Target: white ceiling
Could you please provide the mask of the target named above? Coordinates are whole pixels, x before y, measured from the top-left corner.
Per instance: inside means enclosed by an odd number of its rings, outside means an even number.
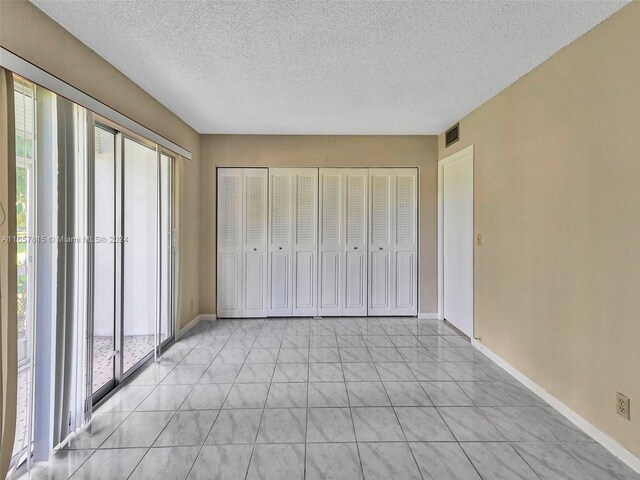
[[[185,1],[147,0],[125,1],[32,0],[34,4],[201,133],[324,134],[438,134],[623,6],[627,1],[499,1],[315,1]]]

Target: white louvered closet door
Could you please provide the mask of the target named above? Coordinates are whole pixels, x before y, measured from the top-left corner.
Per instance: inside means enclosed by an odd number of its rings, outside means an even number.
[[[392,295],[394,290],[393,286],[394,280],[392,261],[392,207],[391,203],[394,174],[392,169],[369,169],[369,176],[369,293],[368,298],[369,302],[368,315],[393,315],[393,302]]]
[[[242,216],[243,204],[242,199],[243,173],[242,169],[222,168],[218,170],[217,204],[218,208],[217,237],[217,315],[221,317],[237,317],[242,315]]]
[[[268,173],[267,169],[248,169],[243,169],[243,217],[244,221],[243,242],[243,293],[243,317],[263,317],[267,315],[267,218]]]
[[[393,191],[393,257],[393,266],[395,274],[395,291],[393,297],[393,313],[399,315],[417,315],[418,302],[417,295],[417,170],[413,168],[395,169]]]
[[[344,301],[342,314],[346,316],[367,316],[367,275],[368,267],[367,244],[367,225],[368,211],[367,207],[368,191],[368,169],[348,169],[343,172],[344,195],[343,208],[344,226],[343,256],[344,272],[342,276],[343,280]]]
[[[318,311],[317,306],[317,262],[318,240],[318,168],[302,168],[294,170],[294,189],[293,254],[293,276],[292,280],[293,294],[293,316],[316,316]]]
[[[295,169],[281,168],[269,169],[269,228],[268,251],[268,316],[292,316],[293,312],[292,266],[293,244],[294,196]]]
[[[318,271],[318,314],[322,316],[341,316],[343,312],[343,273],[344,227],[343,229],[344,175],[343,169],[319,169],[319,248]]]
[[[370,251],[369,262],[369,315],[417,315],[417,170],[413,168],[397,168],[393,169],[370,169],[370,199],[369,220],[370,228],[369,247]]]

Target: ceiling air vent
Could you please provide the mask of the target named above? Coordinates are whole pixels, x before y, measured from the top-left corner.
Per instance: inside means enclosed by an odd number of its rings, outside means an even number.
[[[445,147],[448,147],[459,140],[459,124],[457,124],[448,130],[447,130],[445,134]]]

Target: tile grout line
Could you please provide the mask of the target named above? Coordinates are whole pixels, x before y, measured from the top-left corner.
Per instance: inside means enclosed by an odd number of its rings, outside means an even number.
[[[144,399],[137,404],[133,411],[129,412],[129,414],[123,421],[100,445],[95,451],[97,452],[116,431],[121,427],[123,423],[135,413],[138,407],[151,396],[151,395],[169,375],[195,347],[199,342],[196,342],[196,344],[190,348],[186,354],[173,366],[172,370],[155,385]],[[131,477],[149,451],[172,419],[177,411],[177,409],[167,423],[161,430],[155,438],[149,447],[139,447],[148,449],[145,452],[133,468],[127,478]],[[158,360],[152,364],[158,364]],[[137,374],[141,375],[143,371]],[[137,447],[129,447],[132,448],[139,448]]]
[[[418,382],[418,383],[429,399],[438,415],[441,419],[448,430],[451,434],[454,441],[458,447],[463,453],[476,473],[477,473],[479,478],[483,478],[476,466],[471,460],[468,455],[451,429],[451,428],[442,415],[440,411],[426,391],[424,389],[422,383]],[[441,335],[437,335],[438,338],[441,338]],[[423,347],[427,347],[420,342]],[[467,395],[463,390],[463,394]],[[457,384],[454,380],[454,384],[457,385]],[[413,455],[413,450],[410,448]],[[419,470],[421,471],[420,467],[418,466]],[[407,365],[409,369],[410,367]]]
[[[387,395],[391,408],[397,421],[405,441],[404,443],[409,451],[414,461],[415,466],[421,478],[424,479],[421,468],[418,463],[407,439],[407,437],[401,422],[400,421],[396,410],[385,386],[384,381],[382,381],[382,376],[380,376],[381,382],[384,390]],[[412,371],[404,361],[405,366],[406,366],[417,381],[417,379]],[[377,369],[375,362],[373,366]],[[395,345],[390,337],[390,341]],[[432,404],[430,399],[427,394],[427,397]]]
[[[360,470],[362,474],[362,478],[364,479],[364,470],[357,436],[355,426],[355,422],[353,418],[353,410],[351,406],[350,398],[346,384],[346,378],[344,375],[344,362],[342,362],[342,357],[338,348],[338,353],[342,371],[344,379],[344,386],[348,404],[349,412],[351,418],[351,422],[353,430],[356,449],[358,455],[358,459],[360,467]],[[361,337],[362,335],[360,329],[358,329]],[[336,344],[337,342],[337,334],[336,336]]]
[[[185,479],[190,476],[200,456],[202,451],[206,445],[207,440],[217,421],[227,399],[230,394],[233,387],[234,382],[232,382],[230,388],[221,404],[220,408],[217,415],[208,432],[204,439],[203,443],[200,447],[189,470],[186,474]],[[218,352],[205,371],[205,373],[212,364],[218,356],[223,350],[236,331],[239,327],[239,323],[233,330]],[[198,384],[199,380],[204,376],[204,371],[202,375],[198,380],[194,386]],[[236,379],[240,371],[239,369]]]
[[[274,366],[274,371],[272,372],[271,381],[268,388],[257,429],[248,463],[247,464],[246,470],[244,478],[246,480],[248,477],[255,451],[258,441],[266,407],[276,369],[277,369],[278,361],[282,347],[282,343],[284,340],[284,333],[286,330],[287,323],[285,323],[285,329],[283,332],[283,336],[280,340],[280,345],[278,349],[278,354],[276,358],[276,362]],[[255,343],[259,335],[267,320],[263,320],[261,327],[256,338],[252,344],[252,347]],[[247,359],[250,354],[250,351],[247,355]],[[245,360],[246,363],[246,357]]]
[[[98,445],[86,459],[70,474],[68,478],[70,478],[78,472],[89,460],[104,444],[126,420],[130,417],[132,413],[134,413],[136,408],[144,402],[151,394],[155,389],[159,383],[153,386],[150,392],[135,406],[133,411],[123,411],[101,412],[104,413],[126,413],[127,415],[121,420],[110,434]],[[151,363],[153,364],[147,365],[143,370],[142,368],[130,382],[124,383],[123,387],[127,386],[132,385],[132,381],[137,377],[141,375],[148,367],[157,363],[157,362]],[[113,399],[113,397],[121,392],[124,388],[120,388],[118,391],[113,394],[105,404]],[[141,457],[140,461],[143,459],[147,452]],[[134,468],[134,470],[138,467],[139,461]],[[177,365],[177,364],[172,367],[172,371]],[[77,450],[75,449],[65,449],[68,450]],[[159,381],[161,382],[166,376]],[[194,348],[192,346],[189,351]],[[78,434],[83,432],[81,430]],[[56,451],[55,455],[59,451]],[[128,380],[130,379],[126,379],[125,382]],[[64,449],[59,450],[65,450]]]
[[[177,350],[185,350],[188,352],[175,364],[173,364],[169,372],[165,375],[154,385],[150,385],[151,389],[133,408],[133,410],[125,411],[100,412],[106,414],[124,414],[123,418],[117,423],[115,427],[95,449],[88,449],[92,451],[88,457],[79,464],[77,468],[71,472],[71,476],[75,475],[94,455],[99,450],[103,451],[108,450],[124,450],[141,448],[145,450],[141,457],[133,467],[133,469],[129,475],[131,477],[149,453],[154,447],[155,442],[157,442],[159,438],[167,429],[169,425],[181,410],[180,410],[197,386],[207,370],[221,353],[225,348],[234,347],[245,349],[247,350],[247,352],[242,363],[234,378],[231,382],[229,390],[222,401],[222,403],[207,434],[205,435],[205,439],[203,443],[194,458],[194,460],[187,474],[188,476],[192,473],[204,447],[206,446],[206,441],[216,423],[223,408],[227,401],[234,386],[238,385],[238,379],[244,367],[251,364],[247,363],[249,356],[256,345],[260,336],[260,332],[269,324],[268,320],[262,319],[256,319],[261,321],[259,323],[259,328],[257,328],[257,334],[255,328],[251,325],[244,327],[241,320],[231,321],[229,322],[234,322],[229,324],[230,330],[225,328],[225,330],[218,332],[222,335],[228,336],[228,337],[219,349],[214,358],[208,365],[198,363],[182,365],[183,360],[193,351],[197,350],[199,346],[204,347],[203,343],[203,339],[200,340],[192,346],[188,348]],[[398,414],[396,410],[396,406],[394,405],[385,382],[380,374],[380,370],[378,364],[387,363],[394,363],[403,364],[408,369],[415,381],[420,387],[421,391],[425,394],[427,398],[431,403],[431,407],[434,407],[439,416],[453,436],[454,440],[450,442],[441,442],[444,443],[455,443],[462,451],[465,457],[464,457],[471,465],[476,472],[480,475],[478,469],[462,446],[465,442],[460,442],[452,432],[448,424],[440,412],[440,408],[454,407],[455,408],[459,407],[462,408],[467,406],[455,405],[441,405],[439,406],[435,405],[432,399],[427,392],[424,385],[426,383],[438,382],[438,380],[419,381],[417,375],[409,365],[405,356],[399,351],[399,347],[396,345],[405,345],[407,341],[399,337],[405,336],[395,332],[394,330],[391,330],[392,334],[389,334],[389,328],[395,327],[396,328],[405,328],[409,330],[409,335],[405,335],[414,339],[419,343],[416,345],[406,347],[408,354],[409,348],[422,348],[430,354],[432,354],[434,359],[428,361],[423,359],[423,362],[427,363],[431,363],[435,365],[440,365],[443,363],[450,363],[453,368],[455,364],[468,364],[471,366],[476,368],[486,376],[488,380],[476,380],[473,376],[468,380],[462,381],[456,380],[449,374],[452,380],[445,383],[450,383],[460,389],[465,397],[469,400],[470,404],[467,408],[472,408],[476,410],[479,410],[484,420],[495,429],[496,429],[502,438],[501,440],[491,441],[477,441],[480,443],[507,443],[511,449],[516,451],[517,455],[538,478],[540,476],[531,465],[523,456],[516,447],[520,442],[508,440],[501,430],[487,415],[483,408],[491,408],[490,405],[482,407],[469,397],[466,391],[460,386],[460,382],[478,382],[487,384],[496,383],[500,383],[509,384],[508,380],[499,376],[497,371],[494,375],[491,370],[492,364],[488,364],[485,369],[485,364],[481,364],[475,361],[477,360],[467,358],[466,354],[464,355],[459,351],[466,347],[457,347],[453,344],[448,344],[448,346],[439,347],[433,344],[430,348],[419,340],[418,336],[419,330],[415,333],[411,330],[411,326],[407,326],[406,322],[401,322],[396,325],[391,325],[386,321],[384,325],[376,318],[376,324],[382,328],[384,332],[380,335],[386,336],[391,343],[388,347],[390,351],[392,347],[395,352],[397,352],[401,359],[400,361],[386,361],[376,362],[372,353],[372,349],[377,348],[384,348],[382,347],[374,347],[365,342],[363,351],[366,351],[370,361],[372,363],[382,385],[390,405],[393,411],[405,441],[398,442],[406,445],[409,449],[420,474],[422,477],[422,472],[413,451],[402,423],[400,422]],[[184,398],[173,412],[166,425],[162,428],[149,447],[123,447],[111,449],[112,448],[104,448],[104,445],[125,422],[131,417],[133,413],[138,413],[143,412],[136,410],[153,395],[156,390],[160,390],[159,387],[167,387],[185,385],[180,383],[174,384],[170,383],[166,384],[161,383],[174,371],[176,367],[181,365],[184,366],[189,366],[204,365],[204,369],[194,384],[188,385],[188,391]],[[311,348],[315,348],[322,349],[331,347],[323,347],[323,337],[328,337],[321,334],[325,331],[323,330],[319,330],[314,333],[313,327],[320,327],[319,322],[312,320],[306,320],[305,324],[300,323],[303,319],[290,319],[285,321],[284,330],[277,329],[280,340],[277,355],[275,362],[273,371],[271,373],[271,379],[269,383],[269,387],[267,390],[267,395],[265,398],[258,426],[258,430],[256,432],[256,436],[253,442],[252,451],[247,466],[247,470],[245,473],[245,478],[247,478],[256,447],[258,446],[258,438],[263,422],[264,415],[267,408],[268,401],[273,384],[273,381],[275,377],[275,372],[279,364],[277,362],[282,352],[283,349],[288,347],[283,347],[284,341],[289,327],[292,327],[292,332],[294,336],[305,334],[308,338],[308,342],[306,347],[307,353],[307,359],[306,363],[307,369],[306,393],[307,391],[306,404],[305,420],[304,439],[305,447],[303,470],[305,477],[307,476],[307,470],[308,444],[307,439],[309,428],[309,413],[310,403],[309,396],[311,380],[311,371],[312,363],[320,365],[328,362],[311,362]],[[330,336],[332,338],[336,341],[335,347],[340,364],[343,380],[341,383],[344,385],[350,416],[351,414],[351,423],[356,445],[360,465],[360,469],[363,475],[364,475],[363,463],[359,448],[359,442],[356,435],[355,424],[353,416],[353,406],[351,405],[351,401],[348,389],[346,388],[347,384],[347,380],[345,374],[344,362],[342,356],[342,351],[338,341],[338,336],[349,336],[347,331],[339,335],[336,330],[336,319],[332,317],[330,320],[333,330]],[[511,405],[512,402],[508,402],[507,405],[496,405],[492,408],[531,408],[542,409],[545,407],[536,404],[528,405]],[[358,332],[355,336],[363,338],[363,342],[369,335],[365,329],[364,333],[362,329],[366,327],[361,323],[359,318],[354,318],[355,324],[358,328]],[[556,441],[563,444],[572,444],[577,442],[558,440],[558,436],[549,432],[548,428],[543,426],[544,430],[548,432],[552,438],[556,438]],[[427,324],[428,327],[434,330],[435,335],[428,335],[432,337],[442,338],[447,344],[445,336],[446,335],[438,333],[431,325]],[[242,337],[250,335],[253,336],[250,346],[246,347],[244,345]],[[522,401],[522,397],[515,392],[513,392],[514,396],[509,395],[509,398],[516,402]],[[311,339],[315,336],[319,337],[316,339],[320,342],[320,346],[316,347],[311,347]],[[399,380],[395,377],[387,381],[387,383],[398,381],[399,382],[414,382],[414,380]],[[572,458],[575,458],[581,465],[583,462],[572,451]],[[295,337],[292,341],[293,342],[290,348],[300,348],[296,343]],[[144,412],[164,412],[168,410],[144,410]],[[326,442],[322,442],[320,443],[334,444],[343,443],[345,442],[330,441]],[[452,360],[449,354],[453,354],[455,359],[458,354],[461,360]],[[207,331],[202,331],[195,334],[199,336],[205,334]],[[173,446],[168,446],[166,447],[173,448],[181,447],[178,444]],[[68,451],[81,450],[83,449],[63,449]],[[398,337],[398,343],[394,342],[393,337]],[[374,441],[373,443],[389,443],[382,441]],[[334,408],[330,406],[316,407],[319,408]],[[527,389],[528,394],[532,395],[536,398],[538,398]],[[233,338],[239,334],[243,335],[239,338]],[[357,348],[355,347],[343,346],[342,348]],[[355,363],[364,363],[361,361],[352,362]],[[364,380],[354,380],[354,382],[361,381],[366,381]],[[147,367],[158,364],[157,363],[149,365]],[[251,381],[246,383],[257,383],[252,381]],[[398,408],[403,407],[399,403]],[[308,327],[305,332],[304,326]],[[295,382],[284,382],[290,384]],[[136,385],[142,387],[147,385]],[[413,405],[406,405],[409,407],[413,407]],[[132,386],[137,386],[134,384],[129,384]],[[363,408],[368,406],[363,404]],[[460,365],[460,368],[465,368],[461,365]],[[239,407],[237,408],[244,409],[243,407]],[[284,408],[282,407],[273,407],[276,408]],[[219,347],[211,347],[215,349]],[[442,355],[446,355],[443,359]],[[544,443],[551,443],[549,442],[541,442]],[[249,338],[245,339],[249,341]],[[352,358],[356,360],[356,357]],[[351,361],[346,363],[352,363]],[[363,362],[368,364],[369,362]],[[323,376],[318,378],[324,378]],[[252,408],[251,406],[246,408]],[[233,408],[228,410],[234,410]],[[140,374],[144,371],[143,369]]]

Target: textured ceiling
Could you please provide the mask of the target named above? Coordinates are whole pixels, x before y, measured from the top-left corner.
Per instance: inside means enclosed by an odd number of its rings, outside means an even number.
[[[33,3],[201,133],[328,134],[438,134],[620,8],[626,1],[400,1],[301,2],[297,1],[178,1],[146,0],[124,1],[33,0]]]

